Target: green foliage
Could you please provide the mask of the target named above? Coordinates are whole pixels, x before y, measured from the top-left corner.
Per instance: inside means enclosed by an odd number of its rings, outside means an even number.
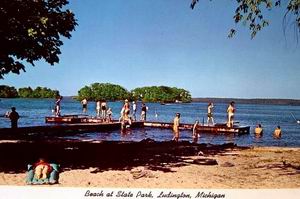
[[[77,99],[80,100],[86,98],[89,100],[107,100],[112,101],[128,99],[130,98],[130,93],[124,88],[118,85],[107,83],[94,83],[89,86],[86,86],[82,88],[78,91],[78,95]]]
[[[0,85],[0,98],[13,98],[18,97],[18,93],[15,87],[11,87],[6,85]]]
[[[34,90],[30,87],[19,88],[18,91],[13,87],[11,87],[4,85],[0,85],[0,97],[3,98],[14,98],[18,97],[23,98],[54,98],[59,95],[59,91],[50,89],[45,87],[38,87],[35,89]]]
[[[266,10],[270,10],[275,7],[280,7],[282,0],[236,0],[237,6],[235,13],[233,17],[235,23],[241,23],[247,25],[251,33],[251,38],[254,38],[258,32],[262,30],[265,27],[269,25],[269,21],[264,18],[263,12]],[[289,21],[286,20],[288,15],[292,20],[291,24],[294,25],[297,30],[295,33],[298,35],[300,32],[300,18],[299,14],[300,4],[300,0],[289,0],[286,9],[286,13],[284,17],[285,27]],[[229,32],[228,37],[233,37],[236,33],[236,29],[231,29]],[[192,0],[191,4],[191,8],[194,9],[195,5],[200,2],[198,0]]]
[[[27,88],[25,87],[23,88],[19,88],[18,91],[20,97],[23,98],[33,98],[33,91],[31,87],[27,87]]]
[[[21,70],[25,71],[24,61],[34,66],[34,62],[43,58],[47,62],[52,65],[59,62],[59,58],[58,55],[62,53],[59,48],[63,44],[61,36],[69,38],[71,37],[71,33],[77,24],[74,15],[71,11],[62,9],[64,6],[68,4],[68,0],[0,0],[0,42],[1,46],[0,51],[0,78],[4,77],[2,76],[11,72],[19,74]]]
[[[141,100],[147,102],[174,102],[178,101],[187,102],[191,102],[191,94],[187,91],[183,89],[174,87],[160,86],[152,86],[150,87],[143,87],[137,88],[131,91],[133,99],[137,100]]]
[[[26,87],[28,88],[21,88],[18,90],[19,94],[19,97],[26,98],[56,98],[54,97],[59,96],[59,91],[55,90],[52,90],[48,88],[44,87],[38,87],[35,89],[33,91],[31,87]]]

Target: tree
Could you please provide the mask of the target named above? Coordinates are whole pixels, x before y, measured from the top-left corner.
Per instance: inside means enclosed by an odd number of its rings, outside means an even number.
[[[107,100],[112,101],[128,99],[130,98],[130,93],[124,88],[122,86],[108,83],[94,83],[89,86],[85,86],[78,91],[78,95],[77,99],[80,100],[86,98],[90,100]]]
[[[236,9],[235,14],[233,17],[235,23],[241,23],[245,24],[249,27],[251,34],[251,38],[254,38],[256,36],[257,32],[261,31],[265,27],[269,25],[269,21],[265,19],[263,15],[263,10],[270,10],[275,7],[280,7],[283,1],[279,0],[236,0],[238,5]],[[299,14],[300,10],[300,0],[289,0],[286,6],[286,12],[283,17],[284,21],[284,30],[286,25],[288,16],[289,14],[293,18],[291,24],[295,26],[296,30],[295,32],[297,36],[300,32],[300,18]],[[231,29],[227,37],[231,37],[235,35],[236,31],[235,29]],[[200,1],[198,0],[192,0],[191,4],[191,8],[194,9],[195,5]]]
[[[39,87],[35,87],[37,88],[33,90],[32,94],[32,98],[56,98],[54,97],[59,96],[59,91],[55,90],[52,90],[48,88],[44,87],[37,86]]]
[[[24,98],[32,98],[33,96],[33,91],[31,87],[25,87],[23,88],[19,88],[18,91],[19,97]]]
[[[52,65],[59,62],[59,58],[58,55],[61,54],[60,47],[63,43],[60,36],[70,38],[72,32],[77,24],[73,14],[69,9],[64,10],[63,7],[68,4],[68,0],[0,0],[0,42],[1,46],[0,51],[0,78],[11,72],[14,73],[19,74],[22,69],[25,73],[25,68],[24,61],[34,66],[34,61],[42,59]]]
[[[14,88],[16,87],[12,87],[5,85],[0,85],[0,97],[3,98],[13,98],[18,97],[18,93],[16,89]]]
[[[46,87],[38,87],[35,89],[34,90],[30,87],[25,87],[23,88],[19,88],[18,90],[18,94],[20,98],[55,98],[55,97],[60,95],[58,90],[52,90]]]
[[[174,102],[178,101],[187,102],[191,102],[191,96],[189,92],[183,89],[174,87],[160,86],[152,86],[150,87],[144,87],[136,88],[131,91],[133,99],[136,100],[140,100],[148,102]]]

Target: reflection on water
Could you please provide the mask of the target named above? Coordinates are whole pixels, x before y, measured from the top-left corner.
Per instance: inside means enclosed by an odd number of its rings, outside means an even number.
[[[236,104],[236,112],[235,119],[241,125],[247,125],[251,127],[251,133],[248,135],[243,135],[239,136],[233,135],[200,134],[198,143],[213,143],[217,144],[222,143],[233,142],[239,145],[281,146],[293,146],[300,147],[300,125],[296,123],[291,113],[297,118],[300,119],[300,106],[266,105],[242,104]],[[44,117],[51,115],[54,103],[54,99],[1,99],[0,104],[0,115],[5,113],[10,107],[15,106],[22,117],[19,122],[19,126],[45,125]],[[151,121],[155,121],[172,122],[175,112],[181,112],[181,123],[193,123],[198,119],[201,123],[206,120],[207,103],[174,104],[162,105],[158,103],[147,103],[149,110],[146,117]],[[94,132],[77,135],[71,139],[92,140],[108,140],[139,141],[146,138],[162,141],[171,140],[173,136],[172,130],[162,129],[141,128],[139,129],[134,129],[129,133],[125,135],[121,135],[119,131]],[[64,98],[62,102],[62,114],[82,114],[82,108],[80,103],[72,99]],[[214,119],[216,123],[224,123],[226,120],[226,114],[227,104],[222,104],[214,103]],[[108,106],[112,108],[114,119],[118,119],[123,102],[108,102]],[[253,131],[257,123],[263,124],[264,133],[262,137],[256,137]],[[192,131],[180,131],[180,139],[192,141]],[[279,139],[273,139],[273,133],[276,125],[280,125],[282,130],[282,137]],[[96,114],[94,101],[88,104],[88,110],[87,114],[94,117]],[[6,118],[0,117],[0,128],[9,127],[11,122]],[[141,111],[141,103],[137,103],[137,117],[138,119]]]

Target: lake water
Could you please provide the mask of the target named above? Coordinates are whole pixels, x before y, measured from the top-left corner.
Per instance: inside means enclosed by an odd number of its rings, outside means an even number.
[[[251,128],[251,133],[246,135],[236,136],[238,135],[223,135],[201,134],[198,143],[204,143],[219,144],[233,142],[242,146],[279,146],[300,147],[300,125],[296,123],[291,114],[292,112],[297,119],[300,119],[300,106],[274,105],[246,104],[236,104],[236,108],[235,121],[238,121],[240,125],[249,125]],[[19,121],[19,126],[50,125],[45,123],[45,116],[51,116],[54,105],[54,99],[1,99],[0,104],[0,115],[2,115],[14,105],[21,117]],[[195,120],[199,120],[202,124],[203,118],[206,122],[207,103],[171,104],[162,105],[158,103],[146,103],[149,108],[147,115],[147,120],[152,121],[157,121],[172,122],[174,116],[176,112],[181,112],[181,123],[194,123]],[[139,141],[146,138],[150,138],[159,141],[171,140],[173,135],[171,130],[165,130],[149,128],[133,129],[130,134],[125,135],[121,135],[119,131],[92,132],[81,134],[77,136],[67,137],[69,139],[94,140],[112,140]],[[79,102],[69,98],[64,98],[61,103],[62,111],[62,115],[67,114],[82,114],[81,104]],[[216,123],[224,123],[226,120],[226,114],[227,104],[214,104],[214,119]],[[109,102],[108,105],[112,108],[114,120],[119,118],[122,102]],[[255,137],[253,133],[254,128],[257,123],[261,123],[264,129],[264,135],[260,138]],[[280,125],[283,133],[281,139],[274,139],[272,133],[277,125]],[[96,116],[95,107],[95,102],[88,102],[88,116]],[[187,140],[191,141],[191,131],[180,131],[180,140]],[[10,121],[6,118],[0,116],[0,128],[10,127]],[[137,104],[138,109],[137,115],[140,115],[141,102]]]

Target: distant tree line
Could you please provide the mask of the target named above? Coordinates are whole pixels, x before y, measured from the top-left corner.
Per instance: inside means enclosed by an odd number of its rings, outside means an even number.
[[[265,99],[261,98],[257,99],[250,99],[232,98],[193,98],[192,101],[195,102],[202,102],[206,103],[210,102],[219,103],[226,103],[226,104],[232,101],[234,101],[239,104],[261,104],[278,105],[292,105],[299,106],[300,104],[300,100],[298,99]]]
[[[18,98],[16,97],[25,98],[53,98],[60,95],[58,90],[53,90],[49,88],[45,87],[37,87],[34,89],[33,89],[30,87],[19,88],[18,90],[14,87],[12,85],[12,87],[5,85],[0,85],[0,97],[3,98]]]
[[[132,91],[128,91],[128,90],[119,85],[112,84],[108,83],[94,83],[89,86],[85,86],[78,91],[77,99],[80,100],[86,98],[89,100],[105,100],[112,101],[128,99],[131,100],[140,100],[146,102],[167,102],[169,103],[178,101],[185,102],[191,102],[191,95],[188,91],[181,88],[162,86],[141,87],[133,89]]]

